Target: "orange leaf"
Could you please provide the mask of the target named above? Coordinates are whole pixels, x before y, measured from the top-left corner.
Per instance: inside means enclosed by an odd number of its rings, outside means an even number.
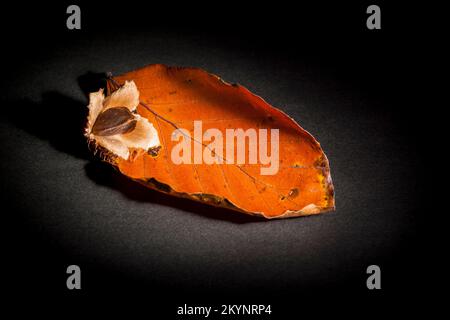
[[[269,218],[280,218],[316,214],[334,209],[334,194],[328,161],[318,142],[291,118],[242,86],[226,83],[216,76],[196,68],[184,68],[152,65],[108,80],[108,96],[104,99],[102,91],[91,94],[90,115],[86,136],[94,143],[104,159],[116,166],[121,173],[149,187],[175,196],[189,198],[209,204]],[[103,111],[113,107],[127,107],[136,114],[137,123],[135,131],[118,134],[108,137],[96,137],[90,130],[96,117]],[[117,133],[118,128],[112,128],[111,132]]]

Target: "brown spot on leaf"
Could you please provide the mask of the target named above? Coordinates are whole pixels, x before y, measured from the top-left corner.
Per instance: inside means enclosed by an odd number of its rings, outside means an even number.
[[[148,151],[148,154],[152,156],[152,157],[156,157],[158,154],[161,148],[161,146],[157,146],[157,147],[150,148]]]
[[[296,188],[294,188],[290,190],[288,196],[288,198],[292,199],[298,196],[299,194],[299,190]]]

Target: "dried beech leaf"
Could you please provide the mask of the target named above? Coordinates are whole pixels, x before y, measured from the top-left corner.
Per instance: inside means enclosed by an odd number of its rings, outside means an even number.
[[[292,119],[240,85],[230,85],[216,76],[196,68],[179,68],[160,65],[152,65],[108,80],[108,96],[104,101],[111,101],[110,97],[127,86],[127,93],[134,101],[115,99],[123,103],[134,104],[138,94],[137,116],[149,122],[141,127],[138,120],[135,131],[111,137],[118,145],[110,148],[102,139],[110,137],[96,137],[87,129],[87,137],[104,147],[100,151],[102,158],[117,167],[121,173],[151,188],[165,193],[268,218],[281,218],[316,214],[334,209],[334,194],[328,161],[318,142]],[[256,155],[235,140],[239,129],[244,135],[244,141],[258,141]],[[136,152],[127,139],[128,134],[132,141],[139,138],[141,142],[152,142],[136,147],[147,152]],[[93,94],[90,106],[95,111],[99,108],[94,105],[99,98]],[[243,156],[238,152],[243,147],[246,152]],[[191,149],[179,147],[184,140],[184,147],[190,145]],[[262,143],[265,133],[267,137],[267,144]],[[183,160],[174,160],[174,154]]]

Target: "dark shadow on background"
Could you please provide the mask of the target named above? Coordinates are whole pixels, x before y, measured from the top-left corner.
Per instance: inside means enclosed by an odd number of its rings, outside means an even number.
[[[43,94],[41,102],[35,102],[27,99],[16,102],[5,101],[1,104],[8,107],[3,109],[6,113],[6,119],[17,127],[34,136],[42,140],[48,141],[53,148],[59,151],[70,155],[77,158],[88,159],[89,155],[86,141],[82,134],[82,130],[87,114],[86,104],[56,92],[51,91]]]
[[[102,186],[106,186],[119,191],[128,198],[134,201],[143,202],[171,207],[181,210],[191,212],[207,218],[227,221],[240,224],[245,223],[258,222],[262,222],[266,219],[247,215],[222,208],[215,208],[205,204],[191,200],[172,196],[149,189],[142,185],[129,179],[118,172],[108,164],[97,161],[93,161],[86,164],[85,169],[87,176],[97,184]]]

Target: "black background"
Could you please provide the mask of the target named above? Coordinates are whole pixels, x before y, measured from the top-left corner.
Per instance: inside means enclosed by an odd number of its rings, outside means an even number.
[[[185,304],[218,306],[224,303],[249,304],[272,304],[273,314],[265,319],[354,313],[364,317],[417,311],[425,302],[428,265],[422,220],[430,206],[426,196],[422,169],[426,167],[420,147],[429,142],[425,135],[426,117],[416,109],[421,29],[411,22],[412,13],[407,5],[377,2],[382,11],[382,30],[369,30],[365,27],[367,2],[350,4],[254,3],[237,2],[177,3],[131,2],[93,4],[81,1],[82,29],[69,31],[65,28],[67,3],[9,4],[2,7],[3,64],[2,68],[1,167],[4,232],[6,251],[4,278],[10,302],[30,306],[32,312],[47,312],[64,305],[71,310],[93,307],[105,312],[126,306],[130,310],[144,310],[144,317],[159,314],[159,318],[175,318],[177,306]],[[81,134],[81,124],[86,115],[87,93],[98,90],[101,73],[110,71],[117,75],[151,63],[201,67],[231,82],[238,82],[289,114],[320,141],[330,161],[336,193],[336,211],[325,215],[268,222],[162,195],[134,184],[91,156]],[[66,269],[69,264],[78,264],[82,271],[82,291],[66,290]],[[372,264],[380,265],[382,272],[382,291],[366,289],[366,267]]]

